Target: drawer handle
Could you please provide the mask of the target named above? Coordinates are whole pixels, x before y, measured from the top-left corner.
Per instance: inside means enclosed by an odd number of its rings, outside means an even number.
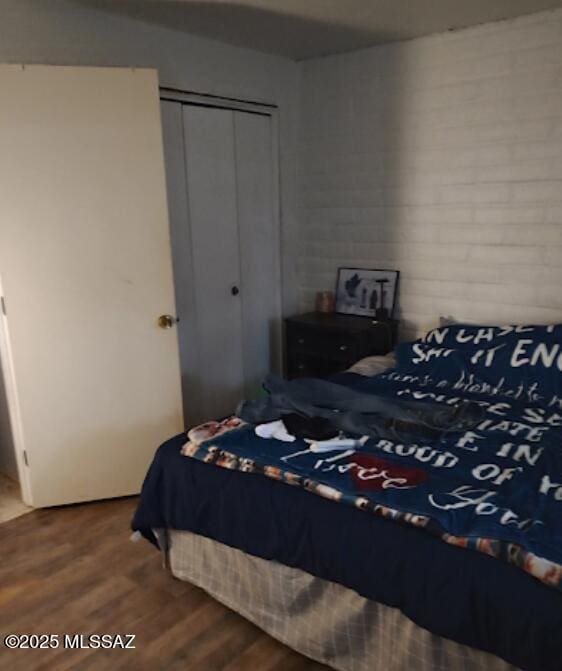
[[[346,351],[348,348],[348,346],[346,345],[342,345],[339,347],[340,351]]]
[[[303,370],[305,369],[305,365],[303,364],[299,364],[297,368],[299,369],[297,370]]]
[[[297,340],[298,344],[304,344],[305,341],[304,338],[300,338]]]

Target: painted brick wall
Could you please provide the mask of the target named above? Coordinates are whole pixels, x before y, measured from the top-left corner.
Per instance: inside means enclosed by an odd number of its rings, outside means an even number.
[[[439,315],[497,323],[562,321],[562,9],[459,31],[302,63],[302,108],[300,182],[301,233],[300,250],[301,308],[311,308],[316,290],[334,288],[337,266],[397,268],[402,272],[398,311],[403,321],[402,338],[412,337],[437,323]]]

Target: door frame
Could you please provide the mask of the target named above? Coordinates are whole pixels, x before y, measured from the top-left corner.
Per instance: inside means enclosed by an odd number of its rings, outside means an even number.
[[[0,360],[8,408],[13,447],[15,454],[21,496],[24,503],[31,506],[31,496],[30,473],[27,463],[27,459],[21,414],[14,369],[9,331],[8,318],[9,306],[2,285],[2,279],[0,274],[0,294],[2,305],[0,309]]]
[[[275,336],[273,346],[274,367],[280,375],[283,370],[284,360],[283,335],[283,283],[282,260],[282,223],[280,167],[279,110],[277,105],[273,104],[239,99],[160,86],[160,101],[169,101],[194,106],[223,109],[254,114],[269,117],[271,121],[272,177],[273,218],[274,230],[273,243],[275,260],[274,277],[276,284],[275,300],[278,319],[274,329]]]

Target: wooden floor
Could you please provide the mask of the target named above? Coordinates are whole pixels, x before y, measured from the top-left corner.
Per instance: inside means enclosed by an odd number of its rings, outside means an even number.
[[[192,585],[176,580],[163,570],[159,553],[145,541],[134,543],[129,542],[129,525],[136,499],[122,499],[112,501],[36,511],[0,525],[0,669],[20,670],[141,671],[179,670],[196,671],[321,671],[327,668],[293,652]],[[62,649],[62,634],[136,634],[134,650]],[[29,634],[60,634],[61,645],[59,649],[10,650],[3,645],[4,638],[8,633]]]

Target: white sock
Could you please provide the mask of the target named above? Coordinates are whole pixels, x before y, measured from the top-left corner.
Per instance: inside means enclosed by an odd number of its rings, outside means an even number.
[[[263,438],[280,440],[284,442],[293,442],[296,440],[295,436],[289,434],[282,420],[277,420],[275,421],[259,425],[255,427],[255,434]]]

